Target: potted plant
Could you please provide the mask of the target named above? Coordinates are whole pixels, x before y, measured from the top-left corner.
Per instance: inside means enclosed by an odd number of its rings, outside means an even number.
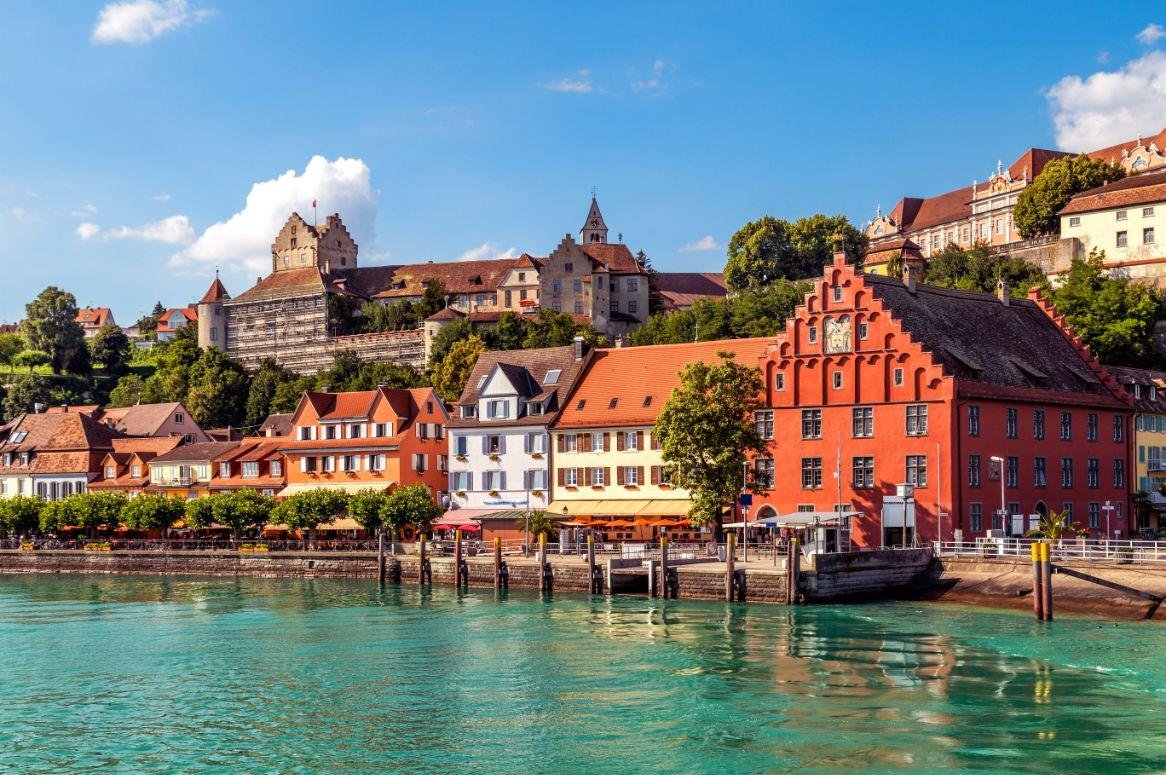
[[[496,462],[501,459],[498,453],[495,452],[488,455],[489,460]]]
[[[487,493],[492,497],[498,497],[500,493],[496,490],[491,490]]]
[[[543,498],[544,492],[541,490],[534,489],[536,490],[531,490],[531,496],[539,499]]]
[[[455,455],[455,459],[459,461],[464,462],[468,459],[466,454],[462,454],[458,453],[460,454]]]
[[[464,490],[458,490],[454,493],[457,497],[464,498],[466,494]]]
[[[543,454],[539,452],[533,452],[530,456],[534,459],[541,459],[543,458]]]

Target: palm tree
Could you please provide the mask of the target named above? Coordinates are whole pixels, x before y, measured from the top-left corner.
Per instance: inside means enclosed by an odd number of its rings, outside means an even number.
[[[1042,515],[1036,527],[1026,532],[1024,536],[1042,538],[1051,541],[1059,541],[1067,535],[1081,535],[1086,533],[1079,523],[1071,523],[1067,512],[1058,513],[1051,510],[1047,515]]]
[[[537,542],[539,536],[545,534],[549,541],[552,531],[557,528],[557,523],[554,517],[544,510],[534,510],[529,513],[529,516],[522,517],[516,520],[517,527],[525,530],[529,524],[529,530],[532,538]]]

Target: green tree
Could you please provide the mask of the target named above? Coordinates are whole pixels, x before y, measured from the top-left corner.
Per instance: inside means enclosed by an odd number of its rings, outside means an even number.
[[[506,311],[501,314],[497,323],[491,328],[484,331],[484,338],[489,350],[513,350],[522,349],[528,334],[527,322],[519,315],[511,311]]]
[[[381,385],[394,388],[408,388],[420,386],[422,381],[417,371],[410,366],[389,361],[364,363],[357,374],[348,384],[347,390],[374,390]]]
[[[270,405],[270,413],[291,413],[296,409],[303,394],[316,388],[316,382],[314,378],[309,376],[302,376],[278,385]]]
[[[461,317],[442,326],[434,336],[431,343],[430,350],[429,365],[431,369],[443,361],[454,344],[468,338],[474,334],[474,328],[471,322],[467,318]]]
[[[1064,157],[1050,161],[1029,185],[1022,190],[1013,211],[1015,225],[1021,236],[1027,239],[1040,235],[1059,234],[1059,211],[1065,207],[1073,195],[1125,177],[1125,171],[1118,165],[1090,158],[1084,154],[1074,157]]]
[[[979,243],[966,250],[951,242],[927,262],[925,280],[928,284],[957,289],[995,293],[999,280],[1004,280],[1015,295],[1024,295],[1030,288],[1047,284],[1046,276],[1037,266],[1017,257],[993,253],[986,244]]]
[[[16,418],[20,414],[33,411],[37,403],[48,405],[52,399],[46,383],[38,377],[27,375],[21,375],[14,378],[11,382],[2,404],[4,421],[8,422]]]
[[[669,314],[656,314],[631,334],[630,341],[633,345],[665,344],[740,338],[774,336],[785,329],[786,321],[794,312],[811,288],[809,283],[786,280],[779,280],[765,288],[742,291],[725,299],[699,299],[687,310]]]
[[[424,290],[416,310],[418,320],[422,320],[439,311],[446,306],[447,289],[441,280],[434,279],[430,281]]]
[[[247,397],[244,422],[247,427],[259,426],[269,415],[279,387],[282,383],[294,380],[295,376],[268,358],[263,361],[252,376]]]
[[[448,401],[454,401],[460,396],[471,373],[481,353],[485,351],[485,345],[480,337],[474,335],[466,339],[455,343],[443,361],[432,372],[432,384],[438,394]]]
[[[354,351],[345,350],[336,353],[333,358],[333,363],[330,369],[326,372],[321,373],[320,377],[324,382],[320,389],[326,388],[333,391],[346,391],[354,388],[350,387],[359,381],[364,363]]]
[[[384,524],[382,513],[388,498],[385,493],[367,489],[356,492],[348,501],[348,515],[370,533],[377,533]]]
[[[849,262],[861,265],[867,253],[870,239],[863,232],[854,227],[844,215],[827,216],[822,214],[816,214],[791,223],[789,229],[790,243],[805,273],[802,277],[815,277],[821,275],[824,267],[832,262],[834,252],[841,246]]]
[[[242,532],[247,529],[260,530],[273,518],[277,505],[274,497],[263,495],[251,488],[245,488],[233,492],[223,493],[212,496],[211,512],[214,522],[230,528],[237,541],[241,536]]]
[[[347,514],[348,498],[343,492],[325,488],[316,488],[292,495],[276,505],[272,513],[272,521],[286,525],[291,529],[301,531],[302,536],[306,530],[305,543],[309,538],[314,539],[314,532],[321,525],[327,524]]]
[[[186,526],[192,530],[202,530],[215,523],[214,512],[215,499],[222,495],[212,495],[187,501],[184,504]]]
[[[95,537],[98,529],[103,527],[111,531],[119,526],[121,513],[128,501],[125,495],[119,492],[91,492],[72,495],[65,499],[67,512],[72,525],[88,531],[90,538]]]
[[[26,344],[22,336],[16,333],[4,333],[0,335],[0,364],[11,367],[14,365],[13,360],[17,354],[26,349]]]
[[[124,372],[131,358],[131,344],[128,338],[117,325],[107,324],[101,328],[88,344],[92,360],[101,363],[109,374],[119,374]]]
[[[390,493],[382,510],[382,520],[384,525],[392,531],[397,531],[410,524],[419,531],[425,532],[429,531],[433,522],[441,516],[442,510],[434,501],[427,487],[422,484],[416,484],[399,488]]]
[[[163,396],[162,401],[186,402],[190,386],[190,373],[204,352],[198,347],[196,337],[191,331],[192,327],[188,326],[179,330],[169,342],[155,347],[156,373],[145,381],[155,380],[155,386],[150,388],[150,392],[158,392]]]
[[[56,533],[63,527],[76,525],[76,521],[73,516],[70,508],[71,504],[68,499],[44,502],[40,510],[40,531],[46,533]]]
[[[247,374],[241,366],[215,347],[204,349],[199,358],[190,369],[188,390],[185,405],[197,423],[204,427],[238,426],[244,422],[249,385]]]
[[[22,495],[17,495],[9,498],[0,498],[0,529],[6,534],[22,535],[39,528],[40,522],[40,514],[44,503],[40,498]]]
[[[572,316],[546,307],[540,307],[534,317],[527,322],[527,334],[522,346],[527,349],[554,347],[569,345],[576,336],[582,336],[590,345],[599,346],[607,341],[593,329],[586,325],[576,323]]]
[[[51,356],[46,352],[42,350],[22,350],[13,357],[11,362],[13,366],[23,368],[27,367],[30,375],[37,367],[48,365],[51,361]]]
[[[127,501],[121,511],[121,521],[130,529],[142,531],[160,530],[165,534],[175,523],[185,516],[187,501],[159,494],[141,494]]]
[[[724,269],[724,275],[727,286],[734,291],[762,287],[779,278],[799,278],[804,276],[802,267],[798,263],[790,238],[788,222],[767,215],[755,221],[749,221],[731,237],[727,249],[728,260]]]
[[[741,488],[743,467],[748,455],[764,450],[764,443],[754,426],[753,414],[761,405],[762,380],[758,368],[736,363],[732,353],[719,353],[720,362],[712,364],[700,362],[687,365],[681,374],[681,385],[673,393],[662,409],[656,424],[664,462],[675,467],[685,487],[689,489],[693,505],[689,515],[694,526],[718,522],[723,509],[734,503]]]
[[[1152,348],[1154,324],[1162,307],[1162,295],[1144,285],[1126,278],[1110,276],[1103,267],[1104,254],[1095,252],[1084,260],[1074,260],[1068,272],[1062,276],[1062,282],[1050,292],[1050,300],[1104,364],[1144,367],[1152,365],[1155,358]]]
[[[26,306],[26,317],[22,324],[22,333],[30,348],[44,351],[50,354],[52,370],[56,373],[69,372],[76,373],[87,373],[87,352],[83,329],[77,321],[78,310],[75,295],[50,285]]]

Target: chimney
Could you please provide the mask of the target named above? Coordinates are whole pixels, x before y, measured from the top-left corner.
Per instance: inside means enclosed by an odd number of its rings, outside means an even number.
[[[620,334],[615,337],[615,342],[614,346],[621,349],[626,346],[624,334]]]
[[[1005,306],[1009,306],[1009,290],[1007,282],[1000,280],[997,285],[997,294],[1002,304]]]
[[[847,258],[844,250],[836,250],[833,255],[833,267],[844,267],[847,263]]]
[[[330,274],[330,261],[329,259],[325,259],[324,266],[324,273],[326,274]]]
[[[906,284],[908,292],[912,294],[916,294],[916,284],[917,280],[916,276],[918,272],[918,267],[910,263],[906,268]]]
[[[576,362],[582,360],[585,350],[585,339],[581,336],[575,336],[573,340],[573,358]]]

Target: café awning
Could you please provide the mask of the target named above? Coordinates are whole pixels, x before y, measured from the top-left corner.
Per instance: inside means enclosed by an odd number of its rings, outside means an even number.
[[[329,482],[325,483],[295,483],[287,485],[278,493],[278,497],[284,498],[297,494],[318,489],[337,490],[349,494],[355,494],[363,491],[386,492],[388,488],[394,486],[395,482],[374,483],[364,482]]]

